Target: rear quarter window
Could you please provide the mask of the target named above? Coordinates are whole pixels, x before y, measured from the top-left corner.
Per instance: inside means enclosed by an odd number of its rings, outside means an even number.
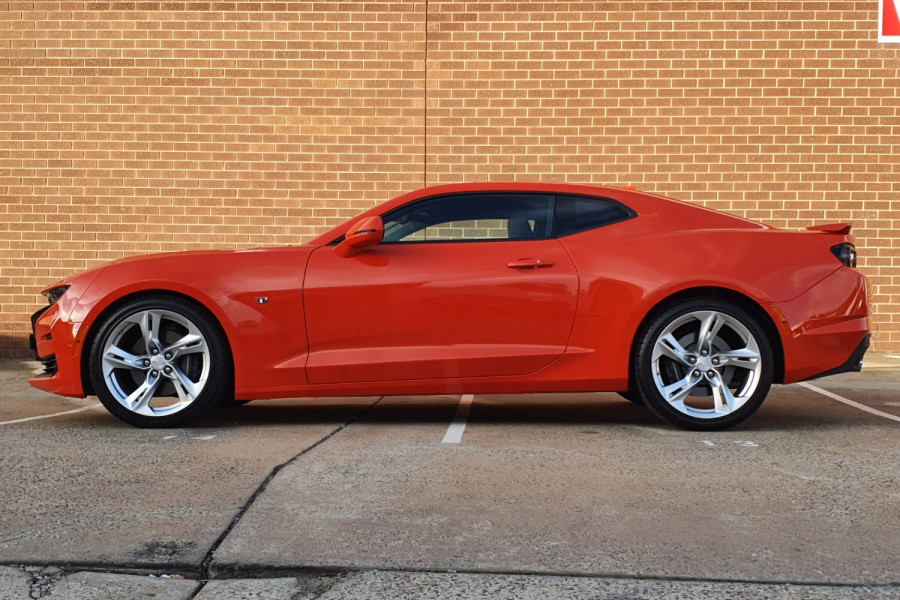
[[[616,201],[608,198],[559,195],[556,198],[556,205],[554,227],[554,234],[557,238],[617,223],[635,217],[637,213]]]

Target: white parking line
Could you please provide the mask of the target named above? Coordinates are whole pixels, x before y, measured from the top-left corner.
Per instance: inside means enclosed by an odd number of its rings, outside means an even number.
[[[474,395],[468,394],[461,397],[455,416],[444,437],[441,443],[459,444],[466,427],[467,421]]]
[[[845,398],[839,395],[805,382],[800,382],[799,385],[825,396],[867,412],[879,416],[895,421],[900,422],[900,417],[887,413],[878,410]]]
[[[0,426],[5,425],[25,422],[49,418],[64,415],[75,413],[95,408],[102,406],[99,402],[91,405],[67,411],[45,415],[37,416],[7,421],[0,422]]]

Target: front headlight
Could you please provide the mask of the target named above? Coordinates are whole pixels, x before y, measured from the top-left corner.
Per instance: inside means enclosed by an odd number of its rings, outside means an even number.
[[[55,287],[48,290],[43,293],[48,300],[50,305],[55,304],[69,288],[71,286],[67,284]]]

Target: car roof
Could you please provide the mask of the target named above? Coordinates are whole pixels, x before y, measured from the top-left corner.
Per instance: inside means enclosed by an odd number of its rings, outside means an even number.
[[[312,245],[321,245],[329,243],[342,236],[355,221],[365,217],[384,214],[398,207],[417,200],[429,197],[462,193],[493,192],[518,192],[583,195],[604,197],[622,202],[640,214],[661,211],[677,213],[691,212],[697,217],[701,213],[718,221],[723,219],[729,225],[756,228],[767,228],[761,224],[732,215],[657,194],[638,190],[633,186],[615,186],[580,183],[552,182],[483,182],[444,184],[420,188],[406,193],[386,202],[379,204],[309,242]]]

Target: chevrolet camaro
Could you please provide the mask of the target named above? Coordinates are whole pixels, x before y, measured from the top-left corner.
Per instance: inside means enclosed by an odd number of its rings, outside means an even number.
[[[858,369],[869,342],[866,279],[856,271],[856,252],[848,224],[824,224],[797,231],[781,230],[709,209],[628,188],[548,183],[480,183],[432,187],[408,193],[372,209],[304,245],[225,251],[196,251],[127,258],[69,277],[42,290],[50,303],[32,316],[32,345],[45,371],[28,381],[37,388],[67,396],[95,395],[118,419],[143,428],[181,426],[216,404],[265,398],[366,395],[617,392],[676,425],[695,430],[723,429],[744,421],[758,409],[774,383],[787,383]]]

